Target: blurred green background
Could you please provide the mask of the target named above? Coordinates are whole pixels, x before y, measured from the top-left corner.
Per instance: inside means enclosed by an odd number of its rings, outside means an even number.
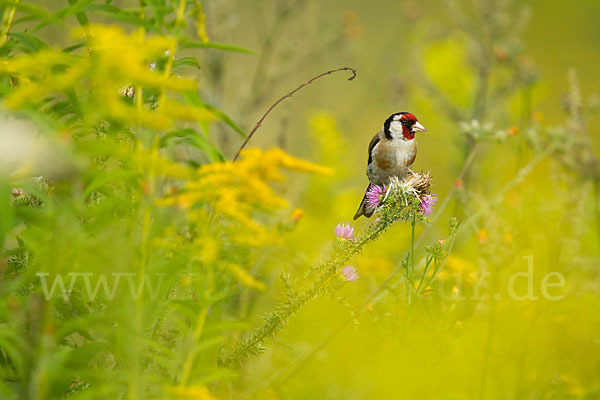
[[[454,215],[464,219],[475,213],[529,162],[533,154],[526,138],[532,125],[556,127],[568,121],[569,71],[575,71],[586,110],[585,125],[589,139],[586,149],[597,157],[600,142],[596,109],[600,77],[600,3],[593,1],[454,2],[406,1],[250,2],[224,2],[221,16],[211,21],[220,38],[258,50],[256,56],[228,55],[223,67],[237,79],[223,79],[221,100],[227,110],[239,109],[248,129],[266,107],[241,106],[259,87],[265,94],[259,99],[268,104],[317,73],[346,65],[358,69],[358,78],[348,83],[343,73],[318,81],[279,107],[262,127],[253,143],[261,147],[280,146],[294,154],[335,168],[335,178],[309,184],[309,193],[291,188],[306,216],[286,243],[294,250],[287,262],[273,261],[271,269],[302,270],[305,260],[323,255],[324,245],[338,221],[350,221],[365,185],[366,145],[388,115],[398,111],[412,111],[430,131],[418,137],[419,151],[414,169],[432,172],[435,191],[442,201],[450,193],[471,145],[459,123],[474,118],[511,133],[503,142],[482,144],[468,175],[468,190],[455,193],[454,199],[424,240],[434,241],[448,233],[442,221]],[[600,241],[594,180],[551,157],[540,162],[527,177],[462,231],[447,269],[464,277],[489,271],[492,277],[481,284],[487,300],[469,301],[471,287],[462,280],[466,299],[420,310],[414,324],[402,329],[403,308],[400,294],[391,291],[359,317],[360,325],[336,332],[348,315],[335,301],[318,300],[293,320],[282,340],[261,359],[247,367],[250,382],[267,398],[348,398],[523,399],[598,398],[600,387],[599,297],[598,282]],[[409,226],[396,226],[355,262],[362,278],[345,296],[356,307],[404,257],[409,237]],[[533,256],[534,285],[538,301],[506,299],[507,284],[512,273],[527,271],[527,256]],[[566,285],[556,291],[566,296],[560,301],[545,301],[539,292],[542,277],[553,270],[565,275]],[[485,111],[477,110],[476,97],[484,79],[488,85]],[[480,77],[481,52],[490,51],[489,77]],[[235,149],[238,141],[223,141],[224,148]],[[258,303],[257,310],[268,310],[269,299]],[[500,301],[491,301],[494,292],[502,293]],[[583,170],[585,157],[575,152]],[[336,129],[326,124],[327,117],[335,121]],[[448,277],[447,290],[457,283]]]
[[[314,82],[275,108],[259,129],[248,147],[280,148],[297,157],[331,168],[333,176],[289,176],[276,186],[292,206],[269,214],[281,236],[269,245],[245,248],[201,227],[198,242],[223,240],[220,258],[236,262],[267,287],[263,292],[223,279],[226,295],[203,309],[210,333],[220,338],[200,349],[196,360],[173,328],[162,343],[166,358],[175,354],[174,371],[190,352],[195,365],[189,382],[207,386],[217,399],[600,399],[600,117],[597,111],[600,106],[600,2],[595,0],[545,1],[474,0],[414,1],[215,0],[202,2],[209,40],[251,48],[252,54],[189,49],[177,53],[198,57],[200,68],[179,68],[176,74],[199,81],[199,98],[223,111],[247,133],[274,101],[321,72],[345,66],[357,69],[357,78],[348,82],[349,71],[340,71]],[[400,111],[412,112],[429,131],[418,136],[419,152],[413,169],[433,175],[433,191],[439,199],[430,223],[416,226],[419,263],[426,256],[422,246],[448,240],[450,217],[458,217],[460,227],[453,250],[438,280],[412,309],[406,304],[401,267],[410,246],[410,223],[397,223],[353,261],[361,277],[340,289],[341,298],[318,298],[286,322],[283,333],[265,342],[265,352],[232,371],[215,370],[216,344],[233,345],[287,295],[279,276],[287,272],[300,287],[310,266],[327,257],[335,241],[334,226],[352,218],[367,185],[365,173],[368,143],[390,114]],[[91,267],[100,270],[120,243],[113,236],[115,210],[107,206],[98,224],[89,229],[76,212],[57,215],[72,223],[59,242],[68,248],[72,240]],[[105,307],[99,336],[127,350],[138,337],[128,331],[129,314],[143,309],[149,322],[159,306],[150,302],[121,309]],[[243,140],[227,123],[203,124],[201,131],[231,160]],[[140,178],[131,198],[153,199],[134,208],[151,214],[164,230],[186,219],[154,208],[154,198]],[[49,25],[38,32],[48,44],[63,47],[70,43],[77,22],[72,15],[61,25]],[[66,398],[134,397],[124,388],[113,389],[107,373],[95,376],[105,382],[105,392],[93,392],[99,385],[71,391]],[[148,263],[161,273],[179,265],[165,248],[159,248]],[[131,364],[136,355],[109,371],[128,383]],[[557,272],[565,281],[543,293],[544,276]],[[160,153],[183,163],[189,154],[179,147]],[[121,257],[137,261],[136,235]],[[185,315],[178,329],[189,334],[196,314]],[[208,154],[190,152],[196,165],[216,161]],[[3,317],[27,313],[7,300]],[[30,2],[55,11],[66,4],[50,0]],[[177,183],[158,187],[156,197],[176,191]],[[92,22],[115,24],[108,16],[90,13]],[[172,379],[149,377],[148,387],[164,385]],[[135,145],[153,143],[142,128]],[[85,246],[102,248],[106,255],[92,257]],[[136,9],[140,3],[115,1],[117,7]],[[78,196],[78,184],[56,196]],[[108,370],[106,358],[90,370]],[[213,398],[201,393],[172,398]],[[121,322],[120,330],[111,331],[113,317]],[[358,232],[368,223],[363,218],[354,224]],[[156,227],[149,238],[165,239]],[[203,278],[208,268],[203,264],[196,270]],[[146,363],[130,376],[144,375]],[[148,326],[139,323],[140,337]],[[24,385],[7,380],[7,387]],[[70,206],[79,211],[77,197]],[[65,262],[80,257],[69,253]],[[68,206],[59,202],[54,212]]]

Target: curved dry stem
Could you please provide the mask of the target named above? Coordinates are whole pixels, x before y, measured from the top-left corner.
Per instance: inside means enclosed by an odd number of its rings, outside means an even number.
[[[233,159],[235,162],[239,157],[241,152],[245,147],[254,134],[258,129],[261,125],[270,112],[280,103],[287,98],[290,97],[304,87],[310,84],[316,80],[322,77],[333,73],[339,71],[345,71],[343,70],[351,71],[352,75],[348,78],[349,82],[355,78],[357,73],[355,69],[350,67],[342,67],[322,73],[316,76],[311,79],[285,95],[272,104],[269,108],[263,115],[246,138],[238,150],[236,154]]]

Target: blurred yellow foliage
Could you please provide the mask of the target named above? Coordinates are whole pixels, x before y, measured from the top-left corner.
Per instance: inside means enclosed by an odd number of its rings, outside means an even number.
[[[362,1],[340,16],[348,2],[264,2],[262,9],[229,0],[201,4],[201,0],[141,3],[77,1],[71,3],[6,1],[4,15],[18,11],[12,26],[3,19],[1,26],[0,103],[53,125],[43,134],[64,145],[75,166],[64,181],[40,185],[25,181],[32,168],[5,187],[0,226],[6,236],[1,264],[10,275],[0,287],[2,352],[0,393],[43,398],[128,397],[181,400],[226,398],[455,399],[550,399],[599,398],[599,297],[597,197],[582,150],[598,150],[598,74],[588,73],[599,56],[595,1],[566,8],[559,0],[528,2],[524,10],[517,1],[448,1],[443,5],[412,0],[387,2],[380,7]],[[453,249],[436,278],[410,307],[402,298],[407,276],[401,262],[409,253],[421,274],[426,258],[421,245],[411,254],[411,224],[396,224],[352,262],[361,274],[356,282],[345,282],[338,299],[353,315],[326,297],[294,316],[282,331],[262,343],[269,351],[229,372],[216,362],[217,352],[250,337],[249,327],[266,311],[307,283],[310,265],[324,259],[337,223],[351,218],[367,184],[364,174],[367,141],[391,111],[413,111],[432,134],[420,136],[415,170],[431,170],[440,199],[429,227],[415,226],[419,243]],[[321,177],[331,171],[276,150],[247,149],[239,161],[189,166],[226,158],[237,142],[205,123],[223,115],[203,106],[196,80],[173,75],[201,69],[202,94],[242,122],[270,104],[270,98],[307,73],[329,63],[353,65],[357,58],[370,60],[350,86],[334,81],[311,86],[295,106],[285,136],[263,131],[261,143],[295,146],[294,151],[336,171],[335,179]],[[31,279],[37,271],[163,274],[173,279],[169,291],[134,302],[124,292],[109,303],[102,297],[90,303],[41,302],[39,287],[30,292]],[[269,56],[247,61],[227,52],[222,40],[254,47],[261,53],[274,38]],[[582,86],[565,95],[564,73],[571,64],[581,70]],[[542,288],[548,273],[564,275],[564,287],[550,287],[550,294],[565,294],[560,301],[547,297]],[[41,208],[10,207],[28,192],[45,194]],[[79,14],[113,26],[86,25],[73,31],[75,42],[57,34],[79,23]],[[473,119],[491,126],[489,135],[471,136],[459,123]],[[320,174],[310,180],[286,180],[286,169]],[[446,221],[455,215],[460,223],[456,241],[448,232]],[[512,283],[519,298],[531,282],[536,300],[513,298]],[[51,5],[38,23],[61,22],[35,30],[37,10]],[[326,103],[331,111],[313,113],[305,126],[300,116]],[[337,328],[352,317],[361,321],[357,330]],[[355,221],[356,233],[367,230],[374,218]],[[550,144],[550,160],[529,164]],[[529,72],[527,52],[539,63],[539,74]],[[24,42],[38,36],[44,41],[32,51]],[[17,143],[6,140],[7,157],[15,154]],[[555,29],[557,20],[569,20],[568,29]],[[563,167],[571,156],[580,170]],[[263,13],[267,26],[250,23]],[[52,164],[42,159],[46,179]],[[524,28],[527,13],[535,24]],[[569,127],[583,125],[581,136]],[[298,36],[294,24],[309,34]],[[286,286],[273,284],[281,275]],[[190,137],[200,142],[188,148]]]
[[[451,99],[456,103],[465,106],[469,104],[474,85],[473,78],[469,68],[465,64],[466,49],[462,42],[454,38],[443,41],[437,42],[431,45],[425,54],[425,70],[430,79]]]
[[[209,264],[213,262],[217,257],[219,249],[219,243],[212,238],[208,237],[204,237],[198,240],[198,244],[200,249],[201,249],[198,255],[198,259],[204,264]]]
[[[218,400],[210,392],[205,386],[195,385],[190,386],[180,386],[168,388],[166,392],[170,394],[170,400]]]
[[[92,122],[99,118],[107,117],[130,124],[138,124],[152,128],[161,129],[170,128],[176,120],[209,122],[216,119],[215,115],[202,106],[188,105],[167,97],[163,97],[155,110],[125,101],[120,89],[130,85],[136,89],[149,88],[160,91],[186,92],[196,90],[197,84],[194,80],[171,76],[169,70],[155,71],[150,65],[158,59],[172,57],[169,50],[175,46],[174,38],[163,36],[143,37],[137,33],[126,34],[121,27],[96,25],[91,27],[92,35],[87,37],[85,50],[77,54],[49,48],[36,53],[19,55],[12,59],[5,60],[0,63],[0,75],[10,75],[18,84],[4,100],[9,108],[19,108],[29,104],[35,104],[53,96],[65,94],[80,89],[90,92],[80,106],[85,108],[87,119]],[[75,37],[86,37],[82,28],[74,30]]]
[[[454,254],[450,254],[447,259],[444,267],[439,274],[439,280],[449,280],[453,281],[458,279],[462,282],[469,283],[473,283],[475,275],[478,271],[477,266],[467,259]]]
[[[131,160],[133,168],[137,171],[151,175],[179,179],[190,179],[193,175],[193,170],[189,167],[172,161],[162,156],[156,147],[149,150],[138,144],[135,149],[131,150],[125,146],[121,146],[120,150],[122,158]]]
[[[297,223],[298,222],[301,220],[304,214],[304,211],[301,209],[297,208],[292,211],[291,216],[292,221]]]
[[[335,119],[330,113],[322,112],[318,112],[311,116],[310,121],[310,129],[311,139],[315,142],[315,146],[319,151],[319,158],[324,165],[333,166],[339,161],[339,157],[343,150],[344,139],[336,123]]]
[[[181,192],[159,200],[160,205],[171,205],[176,204],[190,210],[201,204],[208,205],[216,215],[227,218],[243,229],[239,229],[237,239],[249,244],[259,245],[275,240],[269,233],[265,226],[253,219],[254,210],[271,211],[288,207],[287,201],[276,193],[269,183],[285,180],[281,169],[320,174],[330,174],[331,170],[291,156],[280,149],[274,149],[264,152],[258,149],[247,149],[242,154],[242,159],[237,162],[227,162],[206,164],[199,168],[194,179],[190,180]],[[194,220],[195,213],[191,212],[190,217]]]
[[[256,289],[261,291],[265,289],[265,284],[255,279],[244,269],[238,265],[229,263],[225,264],[225,268],[234,275],[238,282],[247,287]]]
[[[478,270],[477,266],[473,264],[473,263],[466,259],[450,253],[446,262],[445,269],[450,272],[465,274],[477,272]]]
[[[195,8],[195,22],[196,32],[200,40],[205,43],[208,43],[210,40],[206,30],[206,15],[203,10],[202,3],[198,0],[194,0]]]
[[[388,276],[391,272],[393,270],[394,266],[388,257],[368,256],[361,255],[358,258],[356,263],[360,271],[360,273],[366,276],[384,277]]]
[[[342,14],[342,18],[344,26],[344,36],[351,40],[358,40],[362,38],[363,34],[363,29],[358,19],[356,12],[348,10]]]

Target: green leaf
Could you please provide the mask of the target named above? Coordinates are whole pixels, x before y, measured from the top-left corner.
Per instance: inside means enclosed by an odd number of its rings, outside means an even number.
[[[24,343],[23,336],[19,335],[15,329],[11,329],[5,325],[0,330],[0,347],[8,356],[16,369],[17,373],[20,377],[25,377],[26,371],[26,365],[25,354],[26,344]]]
[[[163,148],[164,147],[168,145],[172,138],[182,138],[199,134],[192,129],[180,129],[178,130],[172,131],[167,133],[163,136],[161,138],[159,142],[159,147]]]
[[[230,380],[237,376],[239,374],[234,371],[228,368],[224,368],[212,367],[214,368],[208,368],[204,371],[202,377],[198,381],[199,384],[207,385],[213,382],[220,380],[225,380],[229,379]]]
[[[215,336],[207,338],[203,338],[196,346],[196,351],[199,353],[208,349],[212,347],[217,347],[215,346],[223,345],[222,344],[224,340],[223,336],[219,334]]]
[[[28,53],[34,53],[49,47],[45,42],[33,35],[29,33],[23,32],[12,32],[8,35],[16,41],[23,52]]]
[[[67,367],[77,370],[77,368],[80,368],[86,365],[100,352],[106,349],[107,347],[106,343],[96,342],[86,343],[79,347],[70,351],[68,354],[67,363]]]
[[[73,15],[77,15],[80,24],[84,25],[88,25],[89,23],[83,12],[91,6],[94,2],[94,0],[82,0],[73,3],[68,7],[64,8],[50,15],[45,18],[35,27],[33,29],[34,32],[39,30],[46,26],[60,21]]]
[[[68,48],[63,49],[63,52],[68,53],[72,52],[80,48],[85,47],[86,43],[87,42],[83,41],[81,42],[76,44],[72,46],[66,47]]]
[[[91,341],[94,340],[88,332],[88,329],[93,326],[99,326],[102,322],[102,315],[86,315],[83,317],[75,318],[64,320],[61,324],[57,329],[55,333],[56,338],[62,339],[75,332],[79,333],[82,336]]]
[[[249,49],[240,46],[228,44],[210,42],[206,43],[198,41],[193,41],[186,38],[181,38],[179,42],[179,46],[183,49],[198,48],[208,48],[236,52],[242,53],[253,54],[253,51]]]
[[[40,18],[32,15],[27,15],[19,18],[15,18],[12,25],[14,27],[17,25],[31,21],[34,21],[39,19]]]
[[[135,171],[127,170],[120,170],[116,171],[113,171],[109,174],[100,175],[95,179],[90,182],[85,188],[82,196],[87,197],[94,191],[101,191],[104,186],[114,182],[122,181],[127,182],[133,181],[139,177],[139,173]]]
[[[165,16],[170,13],[173,12],[173,8],[171,6],[166,4],[165,0],[146,0],[147,7],[153,14],[156,20],[156,22],[159,26],[163,25]]]
[[[247,135],[230,117],[220,110],[215,107],[211,105],[205,104],[205,107],[214,114],[218,116],[221,120],[235,131],[241,136],[246,139]]]
[[[173,64],[173,68],[176,68],[182,66],[191,66],[200,69],[200,65],[198,59],[194,57],[183,57],[178,59],[174,60]]]
[[[178,138],[203,152],[211,161],[225,161],[225,155],[202,134],[192,129],[188,128],[186,129],[181,129],[169,132],[160,139],[160,146],[163,147],[167,146],[171,139]]]
[[[142,27],[153,32],[159,32],[160,30],[153,21],[141,18],[134,12],[130,12],[111,5],[94,4],[87,9],[90,11],[94,11],[98,14],[112,19],[118,21]]]
[[[12,204],[11,203],[11,191],[7,181],[2,180],[0,183],[0,215],[2,215],[2,218],[0,218],[0,249],[2,249],[4,244],[5,236],[9,232],[13,229],[14,220]]]
[[[45,9],[41,7],[32,5],[26,2],[20,2],[0,0],[0,6],[9,6],[14,7],[21,12],[26,14],[34,19],[43,19],[48,17],[52,14]]]
[[[87,26],[89,25],[89,21],[86,14],[85,14],[82,9],[81,11],[75,13],[76,16],[81,26]],[[76,4],[76,0],[68,0],[69,2],[69,4],[74,5]]]
[[[204,107],[211,112],[244,138],[248,135],[225,113],[214,106],[204,103],[201,99],[196,92],[188,92],[184,94],[184,97],[188,103],[200,107]]]
[[[176,299],[169,302],[176,308],[190,316],[196,316],[202,311],[203,305],[197,302],[189,300],[181,299],[182,300]]]

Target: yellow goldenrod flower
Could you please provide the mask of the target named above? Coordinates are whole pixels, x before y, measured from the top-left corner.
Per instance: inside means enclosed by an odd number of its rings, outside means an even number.
[[[303,210],[298,208],[297,208],[293,210],[291,214],[291,218],[293,221],[294,222],[299,222],[302,218],[304,214]]]
[[[93,31],[94,35],[86,35],[82,27],[73,31],[75,37],[85,37],[87,51],[77,54],[49,48],[35,53],[19,55],[0,64],[0,76],[8,75],[18,83],[4,99],[5,104],[10,108],[20,108],[28,104],[35,104],[47,98],[63,95],[77,88],[90,93],[79,104],[90,122],[106,118],[119,121],[125,124],[135,124],[157,129],[169,129],[177,120],[209,122],[215,120],[216,116],[205,107],[181,103],[168,96],[163,96],[155,110],[145,106],[141,107],[130,101],[123,101],[123,87],[131,87],[131,97],[135,97],[137,87],[155,89],[164,92],[186,92],[196,90],[197,82],[191,79],[187,79],[151,69],[150,64],[165,56],[165,52],[175,46],[175,38],[163,36],[144,36],[137,33],[128,34],[116,25],[106,26],[95,25],[85,28]]]
[[[485,229],[481,229],[477,234],[477,237],[479,244],[483,244],[487,241],[488,235],[486,230]]]
[[[538,123],[542,121],[543,119],[543,114],[541,113],[542,112],[536,111],[531,114],[531,120]]]
[[[256,289],[261,291],[265,289],[265,284],[255,279],[244,269],[238,265],[229,263],[225,265],[225,269],[233,275],[238,281],[238,282],[247,287]]]
[[[242,154],[242,159],[237,162],[212,163],[204,165],[198,169],[182,190],[176,192],[158,201],[159,205],[178,205],[190,210],[200,205],[207,206],[215,216],[225,217],[229,222],[220,225],[225,229],[234,229],[230,233],[244,243],[263,244],[276,240],[256,218],[259,212],[281,209],[288,207],[287,201],[276,193],[269,183],[285,180],[281,169],[322,174],[330,173],[329,169],[293,157],[280,149],[274,149],[264,152],[258,149],[247,149]],[[178,171],[183,175],[184,171]]]
[[[190,386],[180,386],[167,388],[166,392],[170,395],[170,399],[175,400],[217,400],[217,398],[210,394],[210,391],[205,386],[195,385]]]

